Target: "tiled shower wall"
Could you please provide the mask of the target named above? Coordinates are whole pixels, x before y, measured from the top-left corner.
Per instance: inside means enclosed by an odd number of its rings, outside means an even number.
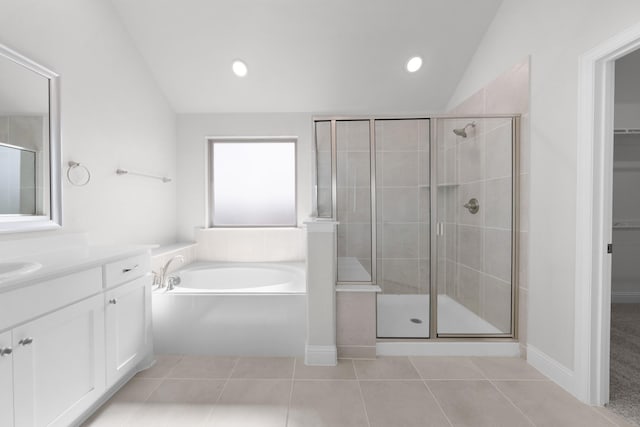
[[[530,69],[529,58],[526,58],[477,92],[461,104],[450,111],[451,114],[462,115],[487,114],[521,114],[520,145],[520,186],[519,190],[520,198],[519,255],[518,287],[519,294],[518,315],[518,336],[523,356],[526,356],[527,330],[528,282],[529,250],[528,244],[529,220],[529,189],[530,141],[529,118],[529,75]],[[485,305],[487,302],[487,293],[483,291]]]

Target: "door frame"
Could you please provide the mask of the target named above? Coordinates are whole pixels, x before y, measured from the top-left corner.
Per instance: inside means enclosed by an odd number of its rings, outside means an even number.
[[[576,235],[575,308],[574,393],[580,400],[593,405],[604,405],[609,399],[610,306],[611,302],[611,258],[606,250],[606,245],[612,241],[612,197],[615,61],[640,47],[640,25],[635,25],[588,51],[580,57],[578,87]]]

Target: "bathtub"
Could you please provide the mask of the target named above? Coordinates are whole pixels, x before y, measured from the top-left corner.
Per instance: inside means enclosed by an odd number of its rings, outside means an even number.
[[[152,309],[154,344],[156,353],[207,355],[282,356],[303,356],[306,336],[306,285],[304,262],[270,263],[243,263],[199,262],[188,265],[172,274],[180,278],[180,284],[171,290],[159,289],[152,293]]]

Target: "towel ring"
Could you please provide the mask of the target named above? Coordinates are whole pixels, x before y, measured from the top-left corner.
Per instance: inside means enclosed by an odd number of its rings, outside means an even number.
[[[73,161],[68,161],[68,168],[66,174],[68,180],[72,185],[80,187],[85,186],[90,182],[91,178],[91,174],[87,167],[77,162]],[[81,173],[87,176],[76,177],[78,176],[72,178],[72,171],[76,169],[79,171],[84,171]]]

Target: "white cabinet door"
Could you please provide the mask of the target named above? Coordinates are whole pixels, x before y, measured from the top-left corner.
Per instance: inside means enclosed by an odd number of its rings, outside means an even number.
[[[111,386],[120,379],[146,357],[150,351],[150,278],[145,276],[114,289],[105,294],[106,302],[106,341],[107,385]]]
[[[13,408],[13,361],[11,331],[0,334],[0,426],[5,426],[9,427],[14,425]]]
[[[94,403],[101,396],[105,389],[104,354],[104,303],[102,295],[97,295],[30,322],[13,330],[14,393],[15,423],[16,427],[29,426],[67,426]]]

